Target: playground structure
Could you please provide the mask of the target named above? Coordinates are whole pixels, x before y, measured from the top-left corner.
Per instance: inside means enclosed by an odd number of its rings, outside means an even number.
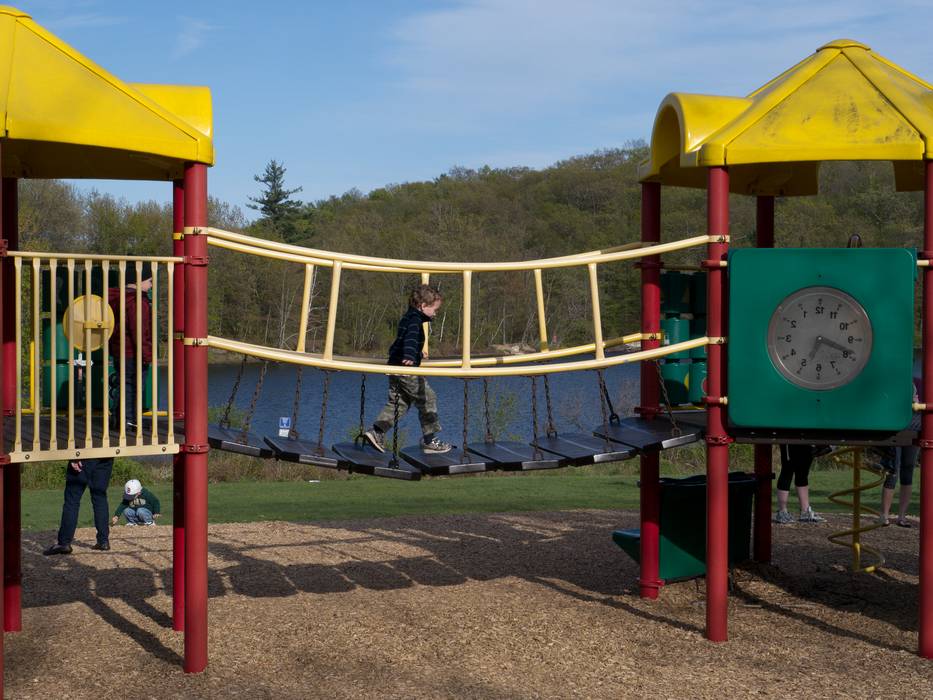
[[[0,143],[4,631],[20,631],[20,471],[22,463],[128,455],[174,454],[173,628],[185,633],[184,671],[200,673],[207,666],[207,347],[327,371],[390,374],[398,370],[376,361],[334,356],[334,338],[343,269],[419,276],[456,275],[463,281],[462,357],[427,363],[405,374],[470,378],[602,370],[610,365],[641,361],[641,394],[637,418],[606,417],[600,439],[565,439],[579,450],[576,458],[547,450],[548,434],[504,462],[466,443],[447,474],[498,461],[512,468],[541,460],[544,451],[555,467],[637,454],[641,460],[640,595],[654,599],[664,582],[659,574],[659,450],[706,437],[706,636],[715,642],[727,639],[728,445],[736,440],[754,443],[756,483],[753,554],[758,562],[770,560],[771,446],[775,441],[847,445],[898,444],[915,437],[909,429],[912,408],[921,413],[922,472],[933,483],[933,385],[913,407],[898,389],[886,399],[885,413],[860,412],[860,422],[837,421],[836,410],[816,417],[800,408],[796,423],[730,423],[728,413],[755,415],[736,383],[728,393],[726,348],[734,339],[755,344],[732,319],[727,339],[730,192],[757,197],[757,246],[774,247],[774,197],[817,194],[819,163],[824,160],[892,160],[898,188],[925,191],[924,244],[916,259],[897,250],[891,263],[912,293],[893,297],[902,336],[902,316],[912,316],[913,275],[918,266],[923,273],[924,376],[933,373],[933,168],[926,142],[933,137],[933,115],[923,104],[933,88],[851,41],[832,42],[744,99],[671,93],[659,106],[651,141],[651,158],[642,167],[641,242],[604,250],[519,263],[469,263],[393,260],[293,247],[208,227],[206,168],[213,164],[211,96],[206,88],[124,84],[12,8],[0,8],[0,39],[12,48],[6,95],[7,135]],[[86,177],[161,180],[173,183],[173,255],[160,257],[40,253],[17,250],[17,179]],[[274,348],[207,335],[207,267],[209,245],[304,266],[304,289],[295,349]],[[108,356],[106,313],[94,314],[95,287],[104,300],[116,270],[116,286],[124,297],[127,270],[148,262],[168,301],[153,309],[153,326],[170,329],[164,355],[171,379],[164,405],[151,377],[152,415],[127,429],[124,361]],[[472,277],[489,271],[535,275],[540,352],[504,358],[474,358],[470,351]],[[664,346],[661,321],[660,255],[690,248],[705,248],[706,333]],[[571,348],[549,348],[541,278],[549,269],[581,268],[589,279],[593,343]],[[669,425],[655,360],[707,348],[707,375],[702,426],[694,420]],[[619,339],[603,339],[598,270],[612,263],[637,260],[641,270],[641,330]],[[67,309],[80,297],[84,321],[69,334],[64,404],[41,399],[42,376],[58,387],[55,332],[42,339],[43,290],[66,286]],[[707,231],[703,235],[661,244],[661,186],[704,187],[708,193]],[[922,488],[919,654],[933,659],[933,490]],[[330,268],[331,282],[324,349],[319,355],[305,352],[309,298],[316,269]],[[821,395],[841,411],[856,389],[868,404],[876,403],[864,384],[881,372],[872,358],[843,385],[827,387]],[[100,348],[99,365],[88,365],[83,397],[77,391],[75,348]],[[23,348],[31,346],[38,379],[25,406]],[[29,91],[32,76],[53,76],[60,89]],[[111,363],[119,374],[113,410],[107,397]],[[640,351],[614,355],[606,351],[626,343],[641,342]],[[855,291],[874,324],[883,327],[882,315]],[[845,278],[845,270],[816,265],[811,272]],[[794,400],[812,399],[801,386],[785,388]],[[905,336],[890,357],[901,368]],[[43,348],[51,344],[48,369],[40,368]],[[23,337],[23,318],[31,318],[31,339]],[[345,455],[315,455],[357,465]],[[51,300],[48,315],[66,311]],[[138,372],[135,396],[142,397],[142,378]]]

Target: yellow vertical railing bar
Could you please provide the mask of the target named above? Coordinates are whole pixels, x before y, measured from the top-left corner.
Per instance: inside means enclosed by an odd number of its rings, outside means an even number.
[[[118,263],[119,277],[118,283],[119,295],[119,323],[114,332],[119,334],[118,341],[120,350],[119,355],[119,386],[118,390],[119,402],[119,429],[118,444],[122,447],[126,447],[126,398],[125,394],[126,364],[126,305],[125,301],[126,291],[126,261],[121,259]]]
[[[605,350],[603,341],[599,295],[597,272],[597,263],[589,263],[588,267],[591,297],[593,324],[595,351],[595,356],[597,360],[602,360],[605,356]]]
[[[429,356],[429,323],[425,322],[423,325],[424,336],[425,338],[422,350],[423,355],[425,358]],[[421,273],[421,283],[424,285],[428,285],[430,281],[430,273]]]
[[[86,431],[85,448],[93,448],[93,434],[92,429],[93,417],[92,394],[92,373],[91,330],[89,323],[91,318],[92,261],[86,259],[85,264],[84,307],[84,325],[85,383],[85,427]]]
[[[472,270],[463,270],[463,304],[462,321],[463,333],[462,368],[469,368],[471,365],[470,353],[471,349],[471,294]]]
[[[50,431],[49,450],[58,450],[57,439],[57,407],[58,399],[57,376],[57,284],[56,276],[57,268],[57,260],[51,259],[49,263],[49,285],[48,289],[50,314],[49,313],[50,335],[49,350],[50,364],[49,368],[50,382]]]
[[[109,422],[110,415],[109,406],[110,397],[109,388],[109,368],[110,364],[108,331],[109,309],[109,274],[110,264],[107,260],[101,262],[102,290],[102,302],[101,306],[102,320],[101,336],[102,340],[102,367],[101,371],[102,391],[102,447],[110,447]]]
[[[299,352],[305,352],[311,294],[314,279],[315,267],[313,264],[305,264],[304,284],[302,296],[301,313],[297,343],[295,348]]]
[[[152,349],[150,366],[151,380],[151,400],[150,404],[151,422],[151,444],[158,444],[158,327],[157,323],[158,311],[158,262],[152,262],[152,270],[151,307],[150,312]]]
[[[323,357],[326,360],[331,360],[333,356],[333,347],[340,283],[342,264],[340,261],[335,261],[332,270],[332,277],[325,342]]]
[[[30,399],[33,411],[33,450],[38,452],[41,448],[40,441],[40,429],[41,407],[39,403],[38,387],[40,386],[39,368],[40,362],[37,361],[37,354],[40,350],[40,277],[40,259],[34,258],[32,262],[32,304],[33,338],[30,356],[31,374]]]
[[[143,385],[142,368],[142,295],[141,288],[142,262],[137,260],[135,264],[135,342],[134,346],[136,371],[135,375],[135,442],[137,446],[142,446],[142,389]]]
[[[74,332],[69,328],[68,339],[68,346],[69,350],[68,361],[68,407],[67,411],[68,431],[67,449],[73,450],[75,446],[74,421],[74,379],[75,357]],[[67,279],[68,301],[67,309],[71,311],[74,303],[74,282],[75,262],[74,258],[67,258],[67,267],[68,281]]]
[[[856,449],[853,455],[853,493],[852,516],[852,571],[855,572],[861,570],[861,545],[860,541],[861,521],[861,463],[862,449]]]
[[[22,293],[22,259],[14,258],[15,314],[16,376],[16,393],[14,405],[15,421],[14,452],[22,450],[22,365],[22,305],[21,301]]]
[[[544,296],[543,290],[542,269],[535,269],[534,274],[536,297],[539,333],[540,351],[545,352],[549,351],[548,340],[548,336],[546,324]]]
[[[173,444],[175,440],[174,435],[174,396],[173,347],[174,319],[173,315],[174,303],[173,293],[174,287],[174,263],[169,262],[166,266],[167,270],[167,302],[166,306],[167,314],[167,335],[169,340],[167,346],[167,444]]]

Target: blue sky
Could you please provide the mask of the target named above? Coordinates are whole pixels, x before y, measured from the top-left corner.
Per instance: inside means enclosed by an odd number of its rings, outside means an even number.
[[[580,0],[268,0],[264,2],[184,0],[24,0],[16,5],[79,51],[128,82],[208,84],[213,93],[216,161],[208,179],[211,193],[242,208],[258,188],[253,178],[272,157],[286,164],[289,187],[304,187],[298,198],[316,200],[357,188],[365,192],[386,184],[431,179],[455,166],[546,166],[565,158],[649,137],[655,109],[665,94],[674,91],[744,95],[832,39],[843,37],[859,40],[926,80],[933,80],[933,44],[926,35],[933,22],[933,3],[913,1],[767,2]],[[130,200],[169,198],[168,185],[156,183],[93,182],[92,186]]]

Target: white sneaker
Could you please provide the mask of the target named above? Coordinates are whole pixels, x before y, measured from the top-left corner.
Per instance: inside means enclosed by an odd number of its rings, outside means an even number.
[[[788,524],[793,522],[793,517],[787,510],[782,510],[777,512],[773,520],[774,523],[779,524]]]
[[[826,521],[826,519],[813,511],[812,507],[811,507],[801,512],[798,521],[803,522],[817,523]]]
[[[137,526],[137,523],[131,522],[128,521],[125,525],[127,527],[133,527]]]
[[[444,453],[449,451],[452,449],[452,445],[436,438],[435,438],[429,443],[422,442],[422,451],[426,453]]]

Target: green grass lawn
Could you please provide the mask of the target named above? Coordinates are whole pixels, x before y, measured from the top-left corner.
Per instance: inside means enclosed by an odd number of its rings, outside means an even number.
[[[209,489],[209,521],[214,523],[274,520],[299,521],[346,519],[408,515],[583,509],[638,509],[637,477],[629,475],[596,475],[570,471],[560,473],[479,477],[459,477],[427,479],[415,483],[363,477],[342,481],[300,482],[233,482],[210,484]],[[61,510],[62,490],[23,490],[22,521],[24,530],[48,530],[57,528]],[[811,473],[811,499],[817,511],[842,513],[845,509],[828,501],[827,494],[851,485],[851,472],[838,470],[816,470]],[[162,501],[165,524],[171,520],[172,492],[169,483],[146,484]],[[79,526],[91,526],[92,522],[89,495],[84,495]],[[880,486],[864,496],[865,504],[878,507]],[[115,508],[123,494],[119,488],[112,488],[109,494],[111,509]],[[919,488],[915,487],[911,512],[916,513]],[[796,509],[796,496],[791,496],[791,507]]]

